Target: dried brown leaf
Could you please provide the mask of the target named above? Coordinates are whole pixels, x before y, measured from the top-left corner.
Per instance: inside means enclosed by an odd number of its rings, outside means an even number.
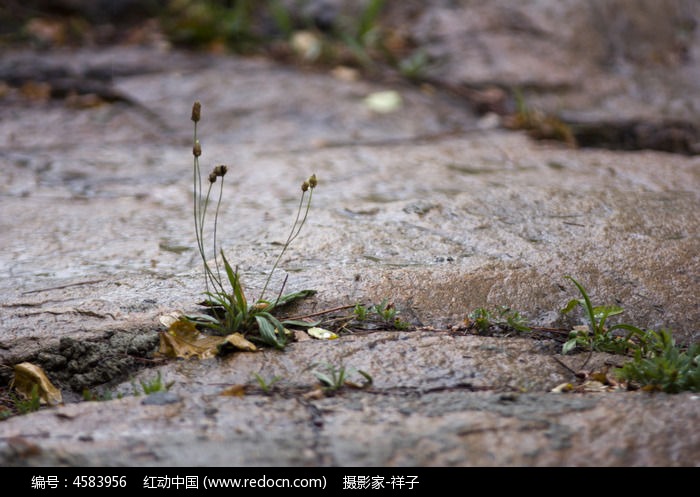
[[[246,385],[237,384],[229,387],[223,390],[220,394],[221,396],[225,396],[242,397],[246,394]]]
[[[218,348],[224,338],[218,337],[203,335],[197,330],[194,324],[184,319],[180,319],[171,324],[167,332],[160,332],[160,344],[158,352],[162,356],[174,358],[191,358],[204,359],[213,357],[217,354]]]
[[[190,358],[205,359],[210,358],[215,356],[222,339],[221,337],[205,337],[198,339],[195,343],[183,339],[177,336],[164,332],[160,332],[160,345],[158,353],[165,357],[189,359]]]

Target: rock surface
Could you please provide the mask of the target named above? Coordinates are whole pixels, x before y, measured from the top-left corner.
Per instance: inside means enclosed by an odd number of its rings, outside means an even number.
[[[126,397],[112,401],[72,403],[0,422],[1,465],[286,465],[421,466],[435,465],[532,466],[577,465],[697,466],[700,462],[698,394],[665,395],[636,392],[553,394],[552,387],[577,380],[573,372],[620,364],[620,356],[559,356],[561,342],[550,338],[482,337],[449,330],[477,307],[511,306],[542,327],[578,325],[581,315],[564,318],[557,311],[578,294],[564,275],[572,275],[584,284],[595,303],[622,305],[624,322],[647,328],[669,327],[680,342],[697,342],[700,314],[695,291],[700,278],[699,157],[648,151],[618,152],[532,141],[523,134],[487,127],[483,118],[454,94],[395,83],[341,80],[321,71],[305,71],[263,60],[127,48],[49,53],[15,52],[2,57],[9,68],[30,61],[39,67],[68,69],[79,80],[101,71],[111,75],[109,101],[93,106],[78,93],[67,99],[30,101],[17,90],[9,90],[0,109],[0,159],[5,180],[0,188],[0,358],[4,383],[11,379],[11,365],[25,360],[40,364],[69,398],[102,384]],[[202,101],[203,168],[229,164],[217,235],[228,257],[238,265],[249,293],[259,292],[292,222],[301,182],[313,172],[320,178],[308,224],[282,262],[288,292],[311,287],[319,292],[295,310],[301,314],[362,302],[392,301],[416,331],[381,331],[344,336],[334,341],[301,340],[282,352],[238,353],[214,360],[151,362],[161,315],[176,310],[193,311],[204,290],[193,234],[190,105]],[[318,396],[311,366],[319,361],[367,371],[375,382],[366,390],[343,389],[334,396]],[[378,113],[366,107],[366,96],[386,89],[399,92],[402,106],[392,113]],[[166,395],[132,397],[135,386],[157,374],[172,385]],[[258,387],[253,374],[281,378],[268,396]],[[235,385],[243,385],[244,396],[224,395]]]

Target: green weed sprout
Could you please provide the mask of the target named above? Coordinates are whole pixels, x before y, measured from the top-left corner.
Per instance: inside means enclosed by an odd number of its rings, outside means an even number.
[[[397,311],[393,303],[392,303],[387,299],[383,299],[381,303],[374,305],[372,309],[378,316],[388,324],[393,323],[397,315]]]
[[[300,185],[302,192],[295,220],[288,236],[269,274],[258,299],[248,303],[237,268],[234,269],[225,256],[224,251],[217,247],[217,230],[220,208],[223,195],[223,183],[229,168],[225,165],[218,165],[209,173],[206,194],[202,195],[203,183],[199,159],[202,153],[201,145],[197,133],[197,125],[201,118],[201,102],[194,102],[190,119],[194,122],[193,151],[194,160],[193,175],[193,211],[196,239],[204,270],[206,295],[208,299],[205,303],[212,315],[200,315],[191,319],[196,323],[223,335],[238,332],[245,334],[257,331],[258,335],[250,338],[280,349],[284,348],[287,342],[285,324],[273,316],[272,312],[277,308],[298,299],[312,295],[316,291],[308,290],[282,295],[283,285],[275,299],[266,299],[266,293],[273,274],[291,243],[296,239],[306,222],[310,208],[314,189],[318,183],[315,173]],[[207,259],[204,241],[204,228],[210,198],[213,186],[221,178],[214,216],[213,242],[214,264],[213,268]],[[217,249],[221,259],[221,265],[217,256]]]
[[[311,368],[315,368],[313,373],[317,379],[322,385],[325,391],[331,393],[335,393],[346,385],[358,388],[368,388],[373,382],[372,376],[364,371],[346,367],[342,365],[338,366],[328,363],[316,364],[311,364]],[[359,385],[349,380],[349,375],[358,374],[364,378],[363,383]]]
[[[641,347],[636,350],[634,360],[627,362],[620,368],[616,370],[616,375],[621,379],[631,383],[636,384],[647,390],[658,390],[670,393],[677,393],[683,391],[700,392],[700,343],[695,343],[686,351],[680,350],[676,345],[669,331],[663,330],[659,332],[647,332],[647,346],[645,351]]]
[[[362,66],[370,68],[373,64],[373,60],[370,52],[374,49],[381,46],[381,42],[382,36],[379,24],[380,18],[385,6],[386,0],[369,0],[364,5],[364,7],[357,18],[351,18],[341,19],[335,29],[335,37],[340,40]]]
[[[468,315],[469,322],[479,333],[487,333],[491,327],[507,328],[522,333],[533,331],[527,324],[527,320],[517,311],[515,311],[506,306],[498,306],[494,311],[481,307],[474,310]]]
[[[375,304],[371,309],[388,325],[399,330],[404,330],[408,328],[409,324],[398,317],[398,311],[393,303],[384,298],[380,304]]]
[[[575,285],[581,294],[581,299],[571,300],[562,312],[569,312],[578,306],[582,307],[588,322],[589,331],[575,330],[570,333],[568,341],[564,344],[562,352],[566,354],[578,346],[592,350],[625,354],[633,352],[634,358],[615,370],[616,376],[631,386],[639,386],[647,390],[656,390],[674,394],[683,391],[700,391],[700,344],[694,343],[685,352],[675,344],[670,331],[664,330],[657,331],[645,330],[623,323],[606,327],[606,318],[623,313],[623,308],[616,306],[593,306],[587,293],[581,284],[571,277],[567,276]],[[613,330],[623,330],[628,333],[624,336],[613,335]]]
[[[156,376],[151,379],[147,380],[139,380],[141,389],[140,391],[132,379],[132,384],[133,392],[134,396],[140,396],[142,391],[144,395],[149,395],[155,393],[168,391],[172,386],[175,382],[170,382],[167,384],[163,383],[161,374],[159,371]]]
[[[32,389],[28,398],[24,399],[17,396],[14,397],[15,403],[15,407],[19,414],[26,414],[40,410],[41,403],[41,399],[39,393],[39,386],[35,384]]]
[[[407,330],[411,325],[406,321],[402,320],[398,315],[399,313],[394,304],[385,298],[381,303],[368,306],[357,302],[353,309],[353,319],[361,323],[365,323],[371,320],[376,324],[398,330]]]
[[[161,373],[159,371],[155,377],[147,381],[140,380],[141,387],[145,395],[149,395],[153,393],[164,391],[168,391],[172,386],[175,382],[170,382],[166,384],[162,381]]]
[[[274,376],[269,380],[265,380],[259,373],[253,373],[256,380],[265,394],[270,394],[275,383],[283,379],[279,376]]]
[[[577,307],[582,307],[588,324],[589,331],[574,330],[570,333],[569,338],[563,346],[562,353],[566,354],[579,346],[593,350],[619,353],[623,353],[635,345],[630,339],[634,336],[643,337],[644,333],[640,328],[624,323],[614,325],[608,328],[605,326],[608,318],[623,313],[624,309],[618,306],[593,306],[587,293],[583,286],[571,276],[565,277],[572,281],[579,291],[582,297],[578,299],[572,299],[561,312],[565,314]],[[613,330],[627,330],[627,336],[623,337],[612,335]]]
[[[357,302],[353,310],[353,313],[355,317],[358,321],[365,321],[368,319],[368,315],[369,311],[367,307],[361,303]]]
[[[10,407],[0,409],[0,421],[7,419],[17,414],[22,415],[37,411],[41,408],[41,398],[39,394],[39,386],[35,383],[28,397],[25,398],[23,395],[13,392],[9,393],[7,400]]]

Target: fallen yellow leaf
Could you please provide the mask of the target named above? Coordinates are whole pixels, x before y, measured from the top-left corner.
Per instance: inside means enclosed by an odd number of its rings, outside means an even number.
[[[556,393],[568,392],[573,391],[574,387],[571,383],[563,383],[551,389],[551,392]]]
[[[15,375],[11,385],[23,398],[30,399],[35,388],[42,404],[55,405],[62,403],[62,394],[49,380],[41,367],[27,362],[15,365],[14,370]]]
[[[220,348],[224,346],[229,345],[236,349],[244,351],[249,351],[253,352],[257,351],[257,347],[252,343],[245,338],[243,336],[241,333],[236,332],[227,336],[223,339],[219,345]]]
[[[313,327],[308,329],[307,333],[312,337],[317,339],[328,340],[337,339],[339,335],[329,330],[317,327]]]

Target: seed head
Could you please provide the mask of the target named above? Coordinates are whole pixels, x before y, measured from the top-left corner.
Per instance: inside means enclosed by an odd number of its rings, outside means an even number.
[[[304,181],[301,186],[302,192],[306,192],[309,188],[310,185],[308,181]]]
[[[200,140],[196,140],[193,147],[193,154],[196,158],[197,157],[201,156],[202,151],[201,149],[201,145],[199,141]]]
[[[215,167],[212,172],[216,176],[224,177],[228,170],[227,166],[222,164]]]
[[[192,108],[191,120],[195,123],[199,121],[201,117],[201,105],[199,101],[195,101]]]
[[[318,182],[315,174],[312,174],[312,175],[308,180],[309,187],[313,189],[314,188],[317,186]]]
[[[210,183],[215,183],[216,181],[217,175],[213,171],[209,174],[208,178]]]

